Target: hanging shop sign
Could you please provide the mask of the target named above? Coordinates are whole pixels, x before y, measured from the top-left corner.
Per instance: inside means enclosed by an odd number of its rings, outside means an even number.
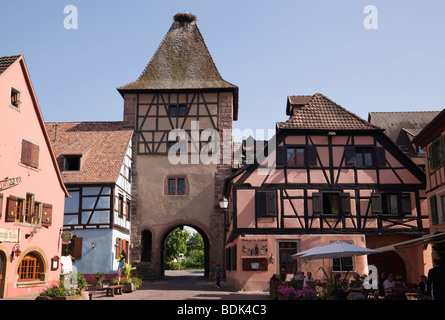
[[[61,235],[62,243],[63,244],[67,244],[71,243],[72,235],[72,233],[68,231],[64,231],[64,233],[63,231]]]
[[[9,178],[8,177],[0,181],[0,191],[13,187],[17,185],[22,182],[21,179],[21,177],[17,177]]]

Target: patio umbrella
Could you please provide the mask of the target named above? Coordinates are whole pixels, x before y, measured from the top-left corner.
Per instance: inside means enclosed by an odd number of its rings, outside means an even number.
[[[336,258],[351,257],[351,256],[372,254],[373,253],[377,253],[378,251],[358,246],[344,242],[340,241],[336,241],[328,245],[321,245],[301,252],[293,255],[292,256],[293,259],[301,259],[308,260],[315,259]],[[340,261],[340,270],[342,270],[341,263],[341,258]]]
[[[359,255],[365,255],[375,253],[379,252],[378,251],[358,246],[344,242],[340,241],[336,241],[328,245],[321,245],[301,252],[293,255],[292,256],[293,259],[302,259],[309,260],[313,259],[336,258],[349,257]]]

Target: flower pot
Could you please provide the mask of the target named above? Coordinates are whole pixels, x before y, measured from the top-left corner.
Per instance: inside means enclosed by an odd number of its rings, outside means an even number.
[[[124,285],[123,292],[127,292],[126,293],[135,291],[136,289],[135,285],[132,283],[127,283]]]

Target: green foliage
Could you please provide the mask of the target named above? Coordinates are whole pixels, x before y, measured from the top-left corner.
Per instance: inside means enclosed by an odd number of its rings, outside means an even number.
[[[204,250],[204,242],[202,236],[198,233],[196,232],[191,235],[187,241],[187,252],[189,252],[193,250]]]
[[[196,249],[189,252],[187,259],[182,262],[181,263],[181,269],[200,269],[204,268],[204,252],[205,251]]]
[[[127,278],[131,278],[131,272],[132,270],[136,270],[136,267],[132,267],[131,264],[125,263],[124,262],[123,269],[124,273]]]
[[[171,261],[178,257],[180,253],[187,254],[187,241],[190,235],[188,231],[184,229],[177,228],[171,232],[167,239],[166,244],[166,256],[165,258],[166,262]]]
[[[332,271],[330,272],[329,276],[323,267],[321,267],[316,271],[322,270],[327,280],[326,288],[324,290],[324,298],[326,299],[330,299],[332,293],[337,290],[343,290],[347,288],[347,282],[346,278],[349,272],[349,271],[345,274],[344,279],[340,281],[339,282]]]

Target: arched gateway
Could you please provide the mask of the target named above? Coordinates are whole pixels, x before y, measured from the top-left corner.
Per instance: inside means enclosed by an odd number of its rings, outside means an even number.
[[[190,227],[191,227],[197,231],[201,236],[203,240],[204,244],[204,277],[209,277],[207,276],[211,275],[211,270],[209,270],[209,254],[210,244],[209,239],[207,235],[203,230],[198,227],[188,224],[186,225]],[[168,229],[165,233],[162,241],[161,254],[161,269],[163,274],[165,271],[165,260],[166,244],[168,236],[170,235],[172,231],[179,227],[181,228],[185,225],[181,224],[179,224],[175,226]]]
[[[231,161],[224,157],[222,139],[214,140],[220,151],[218,161],[202,161],[203,149],[209,142],[209,137],[203,139],[203,130],[210,129],[221,137],[231,137],[233,120],[237,120],[238,106],[238,87],[223,80],[214,63],[196,23],[196,16],[186,13],[176,14],[170,29],[141,75],[137,80],[117,89],[124,98],[124,120],[127,126],[135,129],[133,144],[131,222],[132,226],[130,252],[130,262],[155,276],[161,276],[164,270],[163,263],[163,245],[168,230],[182,224],[196,227],[208,241],[206,273],[218,264],[223,265],[224,249],[224,215],[218,204],[223,196],[224,180],[232,174]],[[174,135],[174,129],[180,129],[181,136]],[[182,141],[177,142],[178,136]]]

